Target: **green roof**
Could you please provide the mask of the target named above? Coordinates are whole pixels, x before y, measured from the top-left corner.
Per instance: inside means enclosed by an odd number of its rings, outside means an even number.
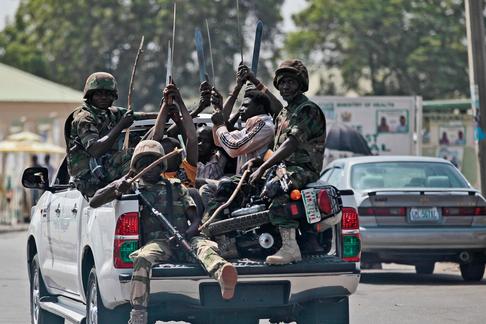
[[[470,99],[452,99],[448,100],[437,100],[423,101],[423,110],[446,110],[450,109],[451,110],[455,109],[464,110],[471,108],[471,103]]]
[[[41,102],[64,103],[78,103],[82,102],[83,94],[79,91],[73,89],[33,75],[29,73],[7,65],[0,63],[0,102]]]

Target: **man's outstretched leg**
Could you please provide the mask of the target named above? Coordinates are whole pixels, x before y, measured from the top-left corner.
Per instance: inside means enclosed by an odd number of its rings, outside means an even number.
[[[219,254],[219,249],[217,243],[201,236],[197,236],[192,239],[191,243],[196,252],[198,258],[211,276],[219,282],[222,298],[228,300],[233,298],[238,277],[236,269],[231,263],[222,258]]]

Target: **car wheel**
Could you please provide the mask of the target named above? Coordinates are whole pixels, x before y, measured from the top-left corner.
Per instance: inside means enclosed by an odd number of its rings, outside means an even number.
[[[483,277],[485,270],[485,264],[477,263],[469,263],[467,264],[462,264],[460,265],[460,269],[462,277],[465,281],[480,281]]]
[[[31,269],[30,288],[30,299],[31,321],[32,324],[64,324],[64,318],[61,317],[42,309],[40,306],[40,302],[41,298],[47,296],[47,290],[42,277],[39,264],[38,255],[35,255],[30,265]]]
[[[435,266],[435,262],[426,262],[424,263],[420,263],[415,265],[415,270],[417,274],[432,274],[434,270]]]
[[[107,318],[107,311],[102,302],[101,295],[100,297],[99,287],[97,282],[96,269],[93,267],[90,272],[88,279],[87,293],[86,314],[86,324],[99,324],[104,323]]]

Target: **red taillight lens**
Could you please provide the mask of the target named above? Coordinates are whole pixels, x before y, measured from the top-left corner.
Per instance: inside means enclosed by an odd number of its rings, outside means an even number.
[[[442,210],[442,215],[445,216],[486,216],[486,207],[443,207]]]
[[[138,249],[139,231],[139,214],[136,212],[130,212],[122,215],[118,218],[115,233],[113,256],[113,263],[115,268],[129,268],[133,267],[133,264],[129,257],[131,253]]]
[[[389,208],[383,207],[363,207],[359,208],[359,215],[364,216],[406,216],[406,208],[404,207],[387,207]]]
[[[120,216],[117,222],[116,230],[115,231],[115,235],[138,235],[139,233],[139,220],[138,213],[134,212],[129,212],[131,213],[127,213]]]
[[[358,214],[355,208],[345,207],[342,210],[342,230],[359,230],[359,221]]]
[[[318,204],[320,211],[324,212],[323,213],[328,215],[332,213],[333,210],[332,207],[331,201],[327,191],[325,190],[320,190],[317,197],[318,199]]]

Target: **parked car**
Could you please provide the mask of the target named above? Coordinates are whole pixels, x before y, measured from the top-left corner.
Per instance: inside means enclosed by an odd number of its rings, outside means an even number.
[[[48,176],[46,168],[31,168],[25,170],[22,181],[25,187],[46,190],[32,210],[32,216],[26,244],[30,284],[31,324],[61,324],[66,319],[73,323],[101,324],[110,323],[127,323],[130,307],[129,298],[133,265],[128,255],[142,244],[139,223],[139,200],[137,195],[125,195],[119,199],[97,208],[89,208],[88,201],[71,185],[65,160],[54,176],[51,184],[47,183]],[[340,220],[329,228],[330,244],[324,252],[305,256],[302,262],[280,266],[266,266],[261,258],[231,259],[237,269],[239,276],[234,299],[228,301],[221,299],[219,284],[209,277],[197,263],[165,263],[154,266],[152,270],[149,310],[149,324],[159,320],[198,323],[258,323],[258,318],[269,318],[274,322],[297,320],[298,323],[349,323],[349,296],[355,292],[359,283],[360,271],[359,265],[360,255],[359,224],[353,191],[348,190],[340,192],[343,210]],[[321,213],[319,184],[309,185],[309,192],[314,191],[314,213]],[[135,122],[131,132],[132,136],[144,135],[148,121]]]
[[[422,274],[433,274],[434,262],[447,261],[459,263],[463,279],[467,281],[480,281],[483,277],[486,259],[486,201],[479,191],[472,187],[456,167],[448,161],[438,158],[406,156],[374,156],[372,157],[357,157],[335,160],[324,169],[320,179],[341,189],[350,187],[355,193],[360,221],[362,239],[363,263],[371,264],[382,262],[390,262],[415,265],[416,272]]]

